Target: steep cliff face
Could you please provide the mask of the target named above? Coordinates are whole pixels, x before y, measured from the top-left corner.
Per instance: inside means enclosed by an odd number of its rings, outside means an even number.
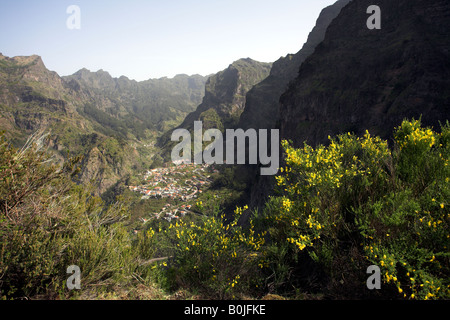
[[[0,65],[1,69],[0,76],[2,88],[5,89],[4,86],[23,85],[28,84],[37,91],[46,88],[46,97],[56,100],[62,99],[62,94],[64,90],[63,82],[56,72],[49,71],[45,66],[40,56],[35,55],[29,56],[19,56],[11,58],[0,54]]]
[[[60,121],[64,118],[68,118],[72,119],[76,117],[75,106],[70,102],[65,99],[66,92],[64,88],[63,80],[54,72],[49,71],[45,66],[41,58],[35,55],[27,57],[23,56],[11,58],[4,56],[0,54],[0,119],[1,129],[7,129],[7,134],[15,144],[23,143],[28,134],[38,129]]]
[[[300,51],[295,54],[291,54],[281,58],[274,62],[269,76],[251,89],[246,96],[245,108],[240,118],[239,127],[244,129],[253,128],[274,128],[278,117],[279,98],[285,92],[290,81],[294,80],[298,74],[299,69],[304,60],[312,54],[317,46],[324,38],[326,30],[330,23],[339,13],[344,6],[348,4],[351,0],[340,0],[333,4],[323,9],[320,14],[313,29],[310,33],[306,42]]]
[[[329,135],[350,131],[360,134],[367,129],[373,134],[388,139],[394,126],[398,126],[404,118],[421,117],[424,125],[432,125],[439,129],[439,122],[448,119],[450,108],[450,2],[443,0],[424,1],[414,0],[385,0],[375,1],[381,10],[381,29],[368,30],[366,23],[370,15],[366,13],[367,8],[375,3],[370,0],[354,0],[342,10],[339,16],[332,22],[327,31],[324,40],[301,66],[298,76],[281,98],[280,115],[280,125],[282,139],[291,139],[298,147],[305,141],[313,145],[326,142]]]
[[[279,104],[280,96],[288,89],[288,84],[296,78],[301,65],[314,51],[317,45],[324,39],[326,31],[331,22],[351,0],[340,0],[333,4],[323,9],[318,18],[315,26],[310,33],[306,42],[300,51],[295,54],[291,54],[281,58],[274,62],[269,76],[251,89],[246,96],[245,108],[240,118],[238,127],[246,130],[251,128],[258,129],[273,129],[279,127]],[[249,204],[252,206],[263,206],[267,195],[273,191],[273,185],[274,181],[272,177],[260,176],[258,166],[246,165],[246,171],[253,173],[249,175],[255,178],[248,182],[253,186],[250,189],[250,199]]]
[[[203,119],[211,122],[207,127],[213,127],[221,129],[235,127],[240,116],[244,109],[245,103],[245,97],[248,91],[256,84],[267,77],[270,71],[271,63],[262,63],[249,58],[238,60],[234,62],[226,69],[210,77],[206,83],[205,90],[205,95],[202,102],[195,111],[188,115],[183,123],[180,127],[187,128],[192,128],[194,121]],[[216,119],[212,119],[214,114]]]
[[[450,2],[441,0],[421,1],[386,0],[374,2],[369,0],[353,0],[343,8],[327,29],[324,39],[301,65],[298,74],[281,97],[278,112],[279,118],[277,126],[280,130],[280,139],[291,139],[296,146],[302,146],[305,140],[310,146],[328,142],[329,135],[350,131],[361,134],[368,130],[372,134],[389,139],[394,127],[398,125],[404,118],[421,117],[424,124],[440,128],[439,121],[444,122],[450,117]],[[250,202],[252,206],[261,206],[272,191],[274,180],[270,177],[262,177],[255,175],[255,179],[252,183]],[[381,10],[381,30],[369,30],[366,24],[370,14],[366,13],[369,6],[377,3]]]

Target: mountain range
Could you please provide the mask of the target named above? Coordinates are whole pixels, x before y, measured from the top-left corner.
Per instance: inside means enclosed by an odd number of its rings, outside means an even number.
[[[148,167],[154,152],[152,148],[159,131],[163,131],[177,124],[202,101],[207,77],[196,75],[178,75],[171,79],[165,78],[136,82],[124,77],[114,78],[102,70],[95,72],[83,69],[70,76],[60,77],[57,73],[47,70],[40,56],[18,57],[9,58],[0,54],[0,126],[14,145],[21,146],[30,134],[40,130],[50,132],[49,145],[60,161],[70,156],[83,156],[82,170],[78,180],[81,184],[93,181],[96,193],[101,194],[116,183],[121,178]]]
[[[166,299],[341,300],[346,299],[429,300],[450,298],[449,214],[450,69],[450,2],[446,0],[339,0],[322,10],[306,42],[297,53],[289,54],[272,63],[245,58],[231,62],[227,68],[210,76],[186,75],[135,82],[124,76],[115,78],[102,69],[95,72],[84,69],[65,77],[47,69],[40,56],[0,57],[0,253],[0,298],[5,299]],[[226,145],[226,164],[176,164],[170,162],[171,151],[193,152],[197,163],[203,142],[212,136]],[[232,148],[228,134],[234,131],[238,140],[247,135],[250,144],[245,155],[257,149],[260,163],[231,165]],[[190,151],[186,144],[171,140],[174,129],[181,129],[183,142],[194,137]],[[200,140],[193,132],[198,128],[217,130]],[[265,176],[260,167],[268,165],[280,173]],[[242,144],[234,143],[235,158],[243,154]],[[70,279],[83,285],[71,292]],[[221,149],[214,148],[214,158],[220,161]],[[274,130],[266,135],[269,145],[264,145],[264,129]],[[203,159],[213,158],[211,149],[203,153]],[[78,269],[67,279],[70,268]]]

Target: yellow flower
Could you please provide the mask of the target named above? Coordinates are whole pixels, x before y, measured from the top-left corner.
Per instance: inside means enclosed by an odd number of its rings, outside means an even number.
[[[283,200],[283,207],[287,210],[285,211],[290,211],[290,210],[292,206],[292,201],[291,203],[290,199],[286,198],[284,199]]]
[[[440,206],[443,210],[444,207],[444,203],[441,203]]]

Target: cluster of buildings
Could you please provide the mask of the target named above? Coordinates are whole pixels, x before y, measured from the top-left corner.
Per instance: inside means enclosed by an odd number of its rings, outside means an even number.
[[[187,164],[181,164],[173,167],[159,168],[146,171],[144,178],[147,183],[140,186],[129,186],[130,191],[139,192],[142,194],[142,199],[157,198],[163,198],[176,199],[184,201],[188,201],[197,197],[197,194],[202,192],[200,188],[207,186],[211,183],[210,176],[210,165],[206,164],[201,165]]]
[[[152,169],[147,171],[144,175],[145,184],[138,186],[129,186],[130,191],[142,193],[141,199],[163,198],[182,201],[183,205],[175,205],[173,201],[169,201],[156,213],[151,213],[145,218],[138,218],[143,225],[153,219],[164,219],[168,221],[176,220],[181,218],[188,214],[196,214],[195,209],[190,201],[198,197],[198,193],[202,193],[202,189],[208,187],[212,181],[210,175],[219,171],[209,164],[198,165],[181,163],[175,166]],[[135,228],[134,233],[139,232]]]

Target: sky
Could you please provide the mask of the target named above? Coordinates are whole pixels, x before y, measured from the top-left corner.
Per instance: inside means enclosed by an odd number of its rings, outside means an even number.
[[[323,8],[332,4],[337,0],[126,0],[0,0],[0,53],[10,57],[36,54],[41,56],[47,68],[62,76],[72,74],[84,67],[94,72],[100,69],[108,72],[114,77],[124,76],[139,81],[167,76],[172,77],[178,74],[193,74],[210,75],[226,68],[234,61],[247,57],[263,62],[272,62],[290,53],[296,53],[301,49]],[[73,5],[79,6],[79,15],[67,8]],[[72,26],[79,24],[80,29],[67,27]]]

